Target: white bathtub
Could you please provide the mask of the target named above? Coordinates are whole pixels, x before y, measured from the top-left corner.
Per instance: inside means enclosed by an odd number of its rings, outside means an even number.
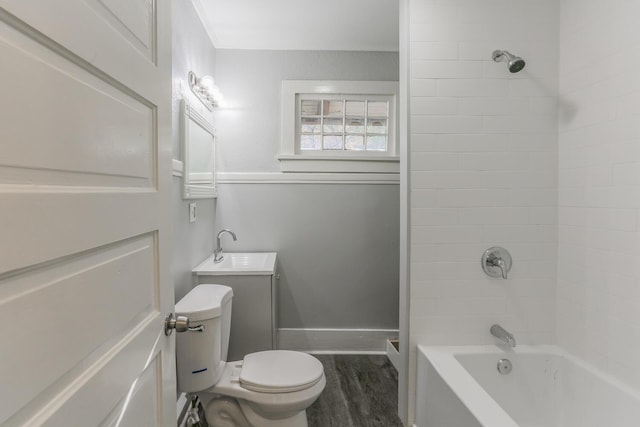
[[[416,427],[640,427],[640,393],[624,385],[555,346],[517,346],[513,351],[494,346],[437,347],[418,346],[416,412]],[[513,367],[511,374],[503,375],[497,371],[497,362],[503,358],[510,359]]]

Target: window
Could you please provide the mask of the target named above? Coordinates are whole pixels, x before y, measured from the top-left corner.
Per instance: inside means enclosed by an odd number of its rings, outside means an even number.
[[[284,81],[282,97],[282,152],[279,157],[282,171],[288,172],[398,172],[398,158],[396,140],[395,114],[397,109],[397,82],[317,81]]]
[[[389,104],[393,99],[389,97],[378,97],[374,99],[363,97],[334,95],[321,97],[301,94],[298,98],[300,112],[297,116],[296,125],[297,131],[296,142],[300,152],[309,151],[325,151],[329,152],[342,151],[377,152],[387,152],[388,140]]]

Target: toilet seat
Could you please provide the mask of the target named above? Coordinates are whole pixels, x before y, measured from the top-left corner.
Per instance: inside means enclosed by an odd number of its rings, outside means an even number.
[[[323,377],[323,367],[320,361],[311,355],[300,352],[284,350],[270,350],[248,354],[244,358],[239,378],[241,387],[251,391],[263,393],[285,393],[303,390],[311,387],[319,382]]]

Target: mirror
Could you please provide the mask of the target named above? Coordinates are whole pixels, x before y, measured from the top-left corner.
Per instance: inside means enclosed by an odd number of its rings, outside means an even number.
[[[215,132],[212,124],[192,107],[184,98],[181,102],[181,141],[184,166],[183,181],[183,199],[215,198],[217,195],[215,175]]]

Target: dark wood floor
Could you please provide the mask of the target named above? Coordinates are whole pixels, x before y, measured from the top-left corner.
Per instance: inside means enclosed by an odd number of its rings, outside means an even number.
[[[307,409],[308,427],[403,427],[397,415],[397,372],[384,355],[315,355],[323,363],[327,383],[326,388],[316,402]]]

